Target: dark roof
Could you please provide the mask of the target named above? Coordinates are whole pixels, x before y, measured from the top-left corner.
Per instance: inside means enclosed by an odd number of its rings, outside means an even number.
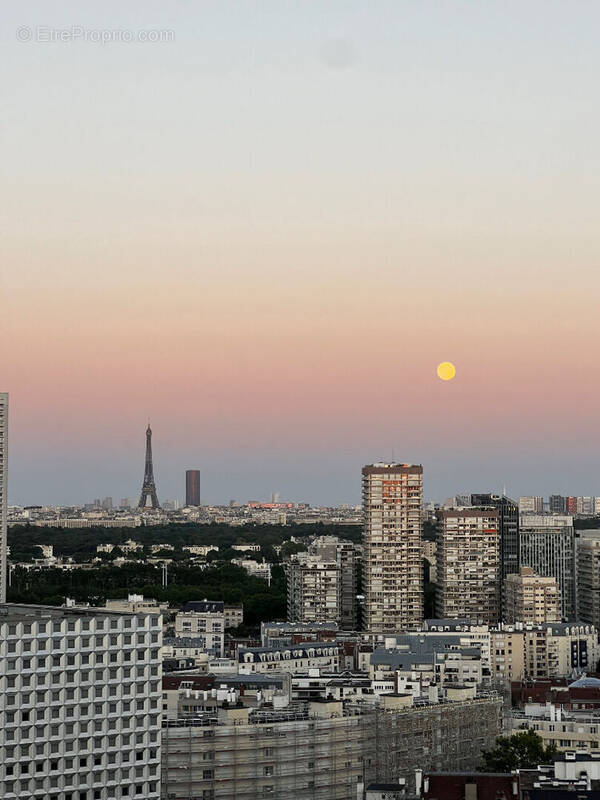
[[[570,684],[569,683],[569,688],[600,688],[600,679],[592,677],[583,676]]]
[[[212,613],[224,613],[224,601],[209,601],[205,600],[203,601],[190,601],[185,604],[183,610],[187,612]]]
[[[205,675],[185,673],[180,673],[176,675],[163,675],[162,680],[162,686],[163,690],[178,689],[183,682],[193,682],[193,690],[205,690],[210,689],[215,685],[216,679],[214,675]]]

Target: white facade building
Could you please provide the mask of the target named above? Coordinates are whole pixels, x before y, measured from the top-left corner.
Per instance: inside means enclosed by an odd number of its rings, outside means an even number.
[[[140,798],[156,800],[160,797],[161,719],[161,615],[118,615],[98,609],[11,605],[0,605],[0,720],[2,735],[0,742],[0,797],[47,800],[104,800]]]
[[[175,631],[176,637],[187,637],[196,639],[200,647],[202,642],[205,650],[208,654],[219,657],[223,655],[224,649],[225,614],[223,601],[204,601],[188,602],[183,610],[175,616]]]

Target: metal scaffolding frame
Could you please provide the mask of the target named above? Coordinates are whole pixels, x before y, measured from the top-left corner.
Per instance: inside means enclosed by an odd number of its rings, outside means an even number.
[[[406,780],[410,788],[416,767],[428,770],[470,770],[476,768],[481,748],[490,746],[502,729],[502,697],[492,692],[474,700],[418,706],[389,710],[377,707],[363,701],[346,705],[343,715],[309,717],[304,710],[264,711],[252,716],[249,724],[223,724],[212,714],[166,722],[163,729],[163,799],[168,800],[253,800],[264,797],[280,798],[289,797],[295,800],[356,800],[357,782]]]

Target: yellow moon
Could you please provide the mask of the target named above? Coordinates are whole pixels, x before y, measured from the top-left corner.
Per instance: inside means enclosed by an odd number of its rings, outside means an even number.
[[[440,379],[446,381],[452,380],[456,374],[456,369],[454,365],[450,362],[443,362],[438,365],[437,370],[437,374]]]

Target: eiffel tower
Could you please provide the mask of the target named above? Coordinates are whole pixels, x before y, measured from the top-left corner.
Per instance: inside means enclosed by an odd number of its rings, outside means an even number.
[[[147,499],[150,497],[151,505],[152,509],[159,509],[160,506],[157,495],[153,472],[152,449],[151,438],[152,440],[152,432],[149,422],[146,432],[146,445],[145,468],[144,476],[140,499],[138,506],[140,508],[146,508]]]

